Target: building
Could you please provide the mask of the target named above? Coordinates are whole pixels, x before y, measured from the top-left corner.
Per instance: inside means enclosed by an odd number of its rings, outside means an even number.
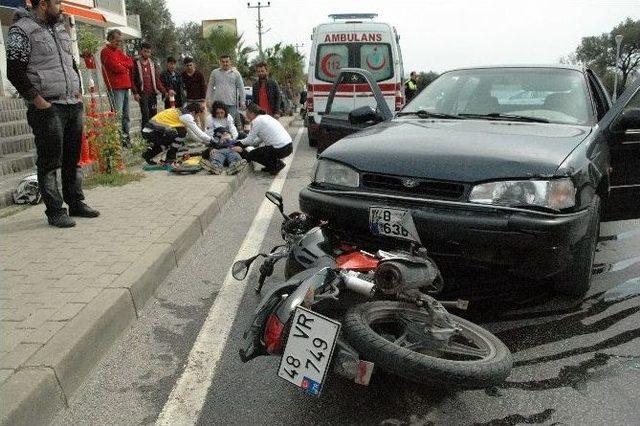
[[[83,64],[79,59],[76,36],[77,28],[83,26],[101,38],[104,38],[107,31],[112,28],[119,28],[127,38],[133,39],[141,37],[140,26],[140,17],[136,15],[127,15],[125,5],[125,0],[76,0],[68,1],[64,0],[62,4],[62,8],[67,18],[67,25],[75,44],[76,59],[82,70]],[[2,30],[0,34],[0,96],[15,96],[15,91],[6,78],[6,47],[4,43],[9,28],[12,23],[13,14],[17,8],[30,6],[30,0],[0,0],[0,22]],[[85,69],[82,73],[83,83],[87,87],[89,75]],[[103,82],[97,81],[99,85],[103,87]],[[99,81],[102,75],[97,73]]]

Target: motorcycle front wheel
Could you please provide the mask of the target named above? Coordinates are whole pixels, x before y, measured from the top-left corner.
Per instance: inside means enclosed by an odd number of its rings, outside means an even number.
[[[350,309],[344,317],[343,327],[349,342],[359,353],[362,359],[374,362],[376,366],[385,371],[418,383],[454,389],[480,389],[497,385],[504,381],[509,374],[512,367],[512,358],[509,349],[494,335],[477,325],[454,315],[450,315],[459,328],[446,342],[440,342],[424,329],[431,327],[431,320],[427,311],[409,303],[386,301],[376,301],[358,305]]]

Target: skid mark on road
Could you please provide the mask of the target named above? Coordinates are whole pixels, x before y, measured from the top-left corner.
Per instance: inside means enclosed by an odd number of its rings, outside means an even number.
[[[246,288],[246,282],[238,282],[234,280],[229,270],[210,311],[190,352],[185,370],[177,382],[156,422],[160,425],[193,424],[197,422],[226,343]],[[233,262],[255,255],[259,251],[275,211],[275,205],[264,199]],[[285,162],[287,167],[272,181],[269,191],[281,192],[304,130],[300,128],[295,138],[293,153]]]

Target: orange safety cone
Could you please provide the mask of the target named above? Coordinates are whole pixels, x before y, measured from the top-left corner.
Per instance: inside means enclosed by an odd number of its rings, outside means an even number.
[[[96,161],[92,158],[91,154],[87,139],[85,134],[84,131],[82,135],[81,146],[81,157],[79,163],[80,166],[85,166],[93,163]]]

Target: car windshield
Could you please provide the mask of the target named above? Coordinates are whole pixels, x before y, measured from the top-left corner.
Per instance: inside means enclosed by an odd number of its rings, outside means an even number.
[[[403,109],[402,113],[422,112],[423,115],[445,114],[451,116],[497,120],[503,119],[508,120],[536,121],[569,124],[587,125],[593,123],[593,114],[585,80],[581,72],[569,69],[551,68],[495,68],[491,69],[474,69],[453,71],[445,73],[428,86],[411,102]]]

